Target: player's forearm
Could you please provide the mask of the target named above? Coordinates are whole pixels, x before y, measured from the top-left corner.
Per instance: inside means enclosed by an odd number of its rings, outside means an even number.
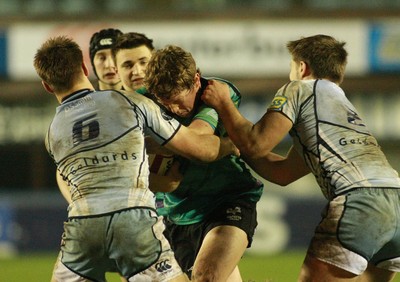
[[[262,177],[267,180],[278,185],[285,186],[293,182],[306,175],[310,172],[308,168],[300,157],[295,155],[290,150],[288,156],[284,157],[280,155],[273,153],[268,153],[265,157],[254,159],[256,158],[250,159],[244,158],[247,164],[257,173]]]
[[[221,141],[220,138],[214,135],[206,134],[202,135],[198,135],[198,142],[197,144],[198,148],[193,151],[194,155],[193,153],[192,159],[195,159],[202,162],[211,162],[217,160],[220,156]]]
[[[283,157],[279,158],[270,158],[266,155],[265,157],[256,159],[254,158],[244,158],[247,164],[258,174],[265,179],[273,183],[278,185],[285,186],[289,184],[294,181],[290,176],[285,168],[285,161]]]
[[[239,156],[240,152],[233,142],[228,138],[220,138],[214,135],[205,134],[203,135],[199,135],[200,139],[197,144],[198,148],[193,152],[196,152],[187,158],[203,162],[212,162],[220,159],[226,156],[231,155]]]
[[[213,161],[217,159],[219,154],[220,140],[217,136],[209,134],[201,135],[197,134],[194,130],[184,126],[181,126],[179,130],[173,138],[167,143],[164,146],[175,153],[184,157],[191,160],[203,162],[209,162]]]
[[[233,103],[225,103],[221,104],[217,111],[219,115],[230,138],[237,147],[242,155],[246,155],[253,158],[254,153],[258,152],[254,150],[257,143],[252,141],[254,139],[252,133],[254,125],[240,114],[239,110],[235,107]]]

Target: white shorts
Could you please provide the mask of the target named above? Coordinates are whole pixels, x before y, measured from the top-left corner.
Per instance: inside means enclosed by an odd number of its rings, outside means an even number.
[[[53,273],[53,281],[66,282],[101,281],[105,281],[105,272],[118,272],[130,281],[168,281],[182,274],[182,270],[177,263],[167,240],[163,235],[164,225],[161,217],[157,216],[154,210],[146,208],[135,208],[106,215],[95,217],[69,219],[64,225],[64,232],[61,247],[61,251],[56,262]],[[149,280],[137,280],[136,275],[150,267],[155,268]]]
[[[323,214],[323,219],[317,227],[309,248],[308,254],[320,260],[355,274],[359,275],[364,272],[368,265],[370,263],[380,268],[400,273],[400,189],[378,188],[361,188],[337,197],[330,201]]]

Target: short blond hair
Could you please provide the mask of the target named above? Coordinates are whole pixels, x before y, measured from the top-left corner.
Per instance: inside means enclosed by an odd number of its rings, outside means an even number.
[[[196,63],[191,53],[186,51],[180,47],[172,45],[169,45],[164,48],[155,51],[146,68],[145,81],[145,85],[149,93],[150,93],[161,99],[169,99],[173,96],[182,91],[189,89],[194,85],[196,72],[197,73],[201,72],[196,68]]]

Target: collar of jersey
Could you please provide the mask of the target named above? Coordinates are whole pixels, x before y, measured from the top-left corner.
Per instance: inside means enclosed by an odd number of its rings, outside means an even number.
[[[86,95],[91,93],[95,91],[94,90],[88,89],[83,89],[76,91],[70,94],[63,98],[61,102],[63,103],[72,101],[80,98],[86,96]]]

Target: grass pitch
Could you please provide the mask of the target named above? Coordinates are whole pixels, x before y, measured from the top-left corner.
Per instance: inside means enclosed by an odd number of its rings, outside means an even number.
[[[239,265],[242,276],[244,282],[289,282],[296,281],[305,253],[305,251],[288,251],[279,254],[264,256],[255,256],[245,255]],[[9,282],[24,282],[28,281],[35,282],[43,282],[50,281],[52,269],[57,256],[57,252],[51,253],[22,255],[11,258],[0,258],[0,281]],[[108,282],[120,282],[118,275],[110,272],[107,276]],[[400,275],[393,281],[400,282]]]
[[[253,256],[247,255],[241,260],[240,269],[244,282],[280,282],[295,281],[304,256],[304,251],[290,252],[268,256]],[[37,282],[41,282],[50,281],[52,269],[57,256],[57,252],[52,253],[45,253],[21,255],[11,258],[0,258],[0,281],[9,282],[24,282],[28,281]],[[109,282],[120,282],[118,275],[110,272],[107,276]]]

